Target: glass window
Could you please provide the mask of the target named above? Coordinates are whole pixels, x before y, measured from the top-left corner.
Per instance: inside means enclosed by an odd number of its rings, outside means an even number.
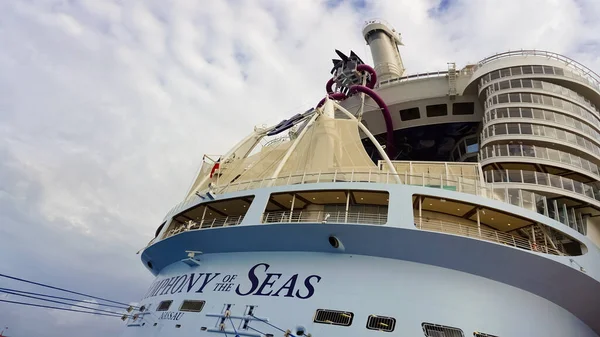
[[[497,96],[498,98],[498,102],[501,103],[508,103],[509,101],[508,94],[502,94]]]
[[[533,88],[540,89],[544,88],[543,87],[541,81],[534,80],[532,81],[533,87]]]
[[[546,137],[555,138],[556,138],[556,130],[553,128],[544,126],[544,134]]]
[[[548,175],[544,173],[538,172],[536,172],[536,178],[539,185],[547,185],[548,183]]]
[[[535,157],[535,148],[532,146],[528,145],[524,145],[522,146],[523,150],[523,155],[526,156],[531,157]]]
[[[419,119],[420,117],[419,108],[417,107],[413,107],[415,108],[412,108],[400,110],[400,116],[402,121],[406,121],[410,120]]]
[[[566,124],[565,116],[561,114],[553,114],[555,118],[555,121],[560,124]]]
[[[544,111],[539,109],[532,109],[533,111],[533,115],[535,119],[544,119]]]
[[[511,70],[512,75],[521,75],[522,73],[521,68],[519,67],[512,67]]]
[[[530,108],[521,108],[521,116],[524,118],[532,118],[533,116],[532,109]],[[523,93],[522,95],[522,99],[524,97]],[[529,95],[526,96],[530,97]]]
[[[531,97],[532,95],[532,102],[537,104],[541,103],[541,96],[536,94],[532,94]]]
[[[566,125],[569,126],[574,127],[574,121],[571,117],[565,116]]]
[[[522,156],[521,146],[518,144],[509,144],[509,152],[511,156]]]
[[[171,305],[173,301],[171,300],[168,300],[160,302],[158,306],[157,307],[156,311],[167,311]]]
[[[508,135],[509,134],[520,134],[519,128],[519,124],[513,123],[509,124],[507,124]]]
[[[514,205],[518,206],[520,205],[519,190],[511,189],[510,189],[506,192],[508,192],[508,202]],[[520,172],[519,171],[519,176],[518,178],[519,180],[514,182],[520,182]]]
[[[544,119],[550,121],[554,121],[555,119],[555,114],[553,112],[546,110],[544,110]]]
[[[548,150],[547,148],[539,147],[535,147],[535,149],[536,157],[546,159],[548,159]]]
[[[557,138],[560,140],[566,141],[567,140],[565,131],[563,130],[557,129],[556,132]]]
[[[522,102],[529,103],[533,102],[532,101],[531,94],[527,93],[523,93],[522,92],[521,97]]]
[[[501,77],[507,77],[511,76],[510,70],[508,67],[507,69],[503,69],[499,72],[501,72]]]
[[[532,125],[530,124],[521,124],[521,134],[532,134]]]
[[[535,135],[539,136],[543,136],[543,127],[539,125],[534,125],[536,124],[532,125],[532,133]]]
[[[542,96],[543,103],[546,105],[551,106],[552,106],[552,101],[551,97],[547,96],[543,95],[545,96]]]
[[[531,68],[533,68],[533,73],[536,74],[543,74],[543,67],[538,65],[535,65]]]
[[[203,307],[204,307],[205,301],[201,300],[184,300],[179,310],[179,311],[194,312],[198,312],[202,311]]]
[[[509,94],[510,100],[510,102],[520,102],[520,94],[518,93],[511,93]]]
[[[522,83],[523,88],[531,88],[533,87],[532,80],[526,79],[524,79],[523,78]]]
[[[532,67],[530,66],[522,66],[522,70],[523,74],[533,74]]]
[[[507,118],[509,116],[507,108],[500,108],[498,109],[497,110],[497,117],[500,118]]]
[[[430,105],[426,106],[426,112],[428,117],[432,117],[445,116],[448,114],[447,109],[447,104],[439,104],[435,105]]]
[[[552,74],[552,75],[554,74],[553,67],[549,66],[543,66],[544,72],[546,74]]]
[[[453,103],[452,109],[452,114],[455,115],[465,115],[474,114],[474,110],[475,110],[473,102],[463,102],[459,103]]]
[[[503,90],[511,88],[510,87],[509,81],[503,81],[499,83],[499,90]]]
[[[504,135],[507,133],[506,128],[506,124],[499,124],[494,126],[494,135]]]
[[[523,182],[526,183],[531,183],[535,184],[535,173],[532,171],[524,171],[522,172],[523,176]],[[525,194],[525,192],[527,191],[523,191],[524,196]]]
[[[514,118],[517,117],[521,117],[519,108],[510,108],[508,109],[509,113],[509,116]]]
[[[563,101],[557,98],[552,98],[553,106],[561,108],[563,107]]]
[[[558,75],[564,76],[564,72],[563,69],[555,67],[554,68],[554,72],[557,76]]]
[[[510,87],[513,88],[520,88],[521,86],[521,81],[518,79],[514,79],[516,80],[511,80],[510,83]]]
[[[497,151],[499,156],[508,156],[508,149],[507,145],[498,145],[497,147]]]
[[[490,78],[492,81],[497,79],[500,78],[500,74],[499,71],[495,71],[490,74]]]

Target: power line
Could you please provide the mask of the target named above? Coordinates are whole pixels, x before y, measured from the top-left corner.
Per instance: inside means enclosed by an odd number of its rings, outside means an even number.
[[[51,298],[81,302],[82,300],[80,299],[75,299],[63,297],[49,295],[40,293],[30,292],[19,290],[7,288],[1,288],[0,286],[0,292],[6,291],[10,291],[18,293],[41,296]],[[120,306],[113,305],[107,304],[103,304],[97,303],[100,305],[106,307],[110,307],[120,309],[127,309]]]
[[[121,314],[116,312],[105,310],[93,308],[85,306],[58,301],[47,299],[42,298],[40,297],[21,294],[9,291],[0,291],[1,292],[13,295],[29,298],[45,301],[59,304],[68,305],[73,307],[77,307],[96,311],[110,313],[110,314],[121,315]]]
[[[108,314],[85,311],[78,310],[65,308],[55,307],[37,304],[28,303],[24,302],[13,301],[0,299],[0,302],[4,302],[9,303],[22,305],[38,307],[52,309],[68,311],[82,313],[99,315],[103,316],[116,317],[120,317],[121,315]]]
[[[70,293],[88,297],[95,299],[104,301],[129,307],[131,305],[120,302],[105,299],[100,297],[96,297],[94,296],[65,289],[48,285],[46,284],[35,282],[19,278],[3,274],[0,274],[0,277],[3,277],[23,282],[41,286]]]

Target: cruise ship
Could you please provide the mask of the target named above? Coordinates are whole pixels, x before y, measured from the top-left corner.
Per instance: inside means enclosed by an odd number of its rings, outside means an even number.
[[[407,75],[401,56],[402,37],[389,23],[377,20],[367,22],[362,32],[374,64],[368,65],[353,51],[335,51],[331,79],[324,84],[323,100],[273,126],[257,126],[228,152],[217,156],[206,155],[185,198],[158,222],[155,237],[140,253],[143,264],[156,278],[139,302],[124,316],[124,336],[302,336],[325,337],[369,336],[488,337],[600,337],[600,76],[576,61],[549,51],[523,50],[500,53],[460,68],[451,62],[441,72]]]

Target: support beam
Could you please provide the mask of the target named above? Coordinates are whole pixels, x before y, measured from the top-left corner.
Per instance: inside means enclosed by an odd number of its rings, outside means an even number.
[[[478,232],[481,237],[481,225],[480,218],[479,207],[477,207],[476,209],[475,207],[476,213],[476,217]]]
[[[306,125],[301,131],[297,137],[292,143],[286,152],[284,156],[271,176],[271,187],[275,183],[276,179],[283,168],[287,162],[287,161],[295,149],[306,133],[306,132],[318,117],[320,114],[317,112],[310,118]]]
[[[296,199],[297,199],[301,201],[307,205],[310,204],[311,204],[313,203],[303,197],[299,195],[296,193],[295,195]]]
[[[476,214],[482,207],[478,206],[476,206],[462,216],[462,218],[468,219],[472,216]]]
[[[541,231],[545,237],[550,243],[554,249],[557,249],[557,247],[553,240],[548,233],[546,229],[542,226],[538,224],[537,226],[540,231],[541,229]]]
[[[398,184],[403,184],[396,170],[387,154],[381,146],[381,145],[376,139],[372,133],[362,123],[358,121],[354,115],[353,115],[346,109],[339,104],[333,101],[335,108],[342,112],[351,119],[357,121],[358,126],[363,132],[369,138],[373,144],[377,149],[381,157],[386,163],[390,172],[393,174],[394,178]],[[329,101],[329,98],[325,99]],[[393,144],[390,145],[393,146]]]
[[[271,199],[268,201],[281,209],[282,210],[284,210],[289,209],[280,203],[272,199]],[[292,204],[294,201],[294,197],[295,195],[292,196],[293,200],[292,198]]]
[[[413,209],[418,209],[419,201],[420,199],[424,199],[426,197],[419,195],[417,195],[414,202],[413,203]]]
[[[226,216],[228,215],[208,205],[206,205],[206,208],[222,216]]]

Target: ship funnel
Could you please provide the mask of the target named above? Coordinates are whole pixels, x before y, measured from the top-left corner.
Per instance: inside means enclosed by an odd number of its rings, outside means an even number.
[[[376,72],[379,83],[403,76],[405,69],[399,51],[398,46],[402,44],[400,33],[396,32],[390,25],[380,20],[367,21],[363,31],[363,35],[370,48],[374,64],[374,68]]]

